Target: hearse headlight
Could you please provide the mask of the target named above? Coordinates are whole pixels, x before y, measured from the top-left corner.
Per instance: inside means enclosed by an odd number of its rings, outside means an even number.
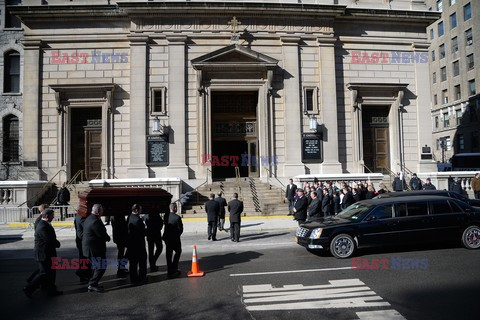
[[[310,235],[310,238],[313,239],[319,239],[322,233],[323,229],[321,228],[317,228],[315,229],[314,229]]]

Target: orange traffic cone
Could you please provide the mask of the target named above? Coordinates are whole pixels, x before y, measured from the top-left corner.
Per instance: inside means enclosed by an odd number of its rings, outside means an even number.
[[[204,276],[204,272],[202,271],[200,271],[197,260],[197,254],[196,245],[193,246],[192,266],[192,270],[187,273],[187,276],[190,277],[199,277]]]

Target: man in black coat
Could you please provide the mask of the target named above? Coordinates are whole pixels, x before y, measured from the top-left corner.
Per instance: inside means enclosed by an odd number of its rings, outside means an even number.
[[[38,224],[42,219],[43,215],[42,214],[46,208],[47,209],[49,206],[49,204],[45,203],[44,203],[39,206],[38,205],[38,210],[39,214],[34,223],[34,227],[33,230],[35,231]],[[39,273],[40,269],[36,269],[27,279],[27,282],[31,282],[32,279]]]
[[[94,204],[92,208],[92,213],[84,220],[83,228],[82,249],[84,255],[88,255],[88,257],[92,266],[93,272],[89,280],[87,288],[89,292],[103,292],[103,287],[99,286],[99,282],[105,272],[104,266],[101,260],[106,259],[106,242],[110,241],[110,238],[102,221],[101,216],[103,212],[103,207],[99,204]]]
[[[140,217],[142,207],[135,203],[132,207],[132,212],[128,220],[128,235],[127,246],[128,252],[127,256],[130,264],[130,269],[129,269],[131,281],[133,285],[140,285],[146,283],[147,267],[147,255],[145,243],[146,230],[144,222]]]
[[[401,173],[397,173],[397,175],[392,183],[392,189],[397,192],[400,192],[406,190],[406,183],[404,178],[402,176],[401,178]]]
[[[165,218],[165,228],[163,236],[166,246],[166,255],[168,275],[170,277],[175,277],[181,274],[178,268],[178,264],[182,250],[181,240],[181,236],[183,232],[183,225],[182,220],[180,216],[176,214],[177,210],[177,206],[174,202],[170,206],[170,212]],[[172,259],[173,251],[175,254]]]
[[[212,239],[212,241],[217,241],[216,237],[217,225],[218,218],[220,214],[220,206],[218,202],[214,201],[214,197],[215,198],[214,194],[210,194],[209,200],[205,204],[205,210],[207,214],[208,228],[207,227],[208,236],[208,240]]]
[[[421,180],[417,177],[416,173],[413,173],[412,177],[409,182],[411,190],[413,191],[418,190],[422,190],[422,184]]]
[[[341,203],[341,208],[342,210],[346,208],[355,202],[355,201],[351,192],[348,187],[347,187],[343,189],[343,192],[344,196]]]
[[[311,221],[321,217],[321,204],[320,199],[321,198],[317,197],[317,193],[318,192],[314,191],[310,193],[311,201],[307,209],[307,220]]]
[[[228,210],[230,214],[230,230],[231,240],[234,242],[239,242],[241,222],[241,214],[243,211],[243,202],[239,201],[238,198],[238,194],[234,192],[232,200],[228,203]]]
[[[331,200],[329,194],[329,190],[326,188],[324,188],[323,191],[323,196],[321,204],[321,208],[323,215],[323,217],[326,217],[330,215],[331,209]]]
[[[423,186],[423,190],[436,190],[436,188],[431,182],[431,178],[427,178],[425,184]]]
[[[126,250],[128,233],[127,224],[124,214],[117,215],[111,216],[110,221],[112,226],[113,240],[117,247],[117,258],[119,262],[123,259],[125,259]],[[118,263],[117,276],[119,277],[126,277],[128,272],[124,265]]]
[[[218,224],[218,230],[223,231],[224,229],[225,217],[226,213],[225,208],[227,205],[226,199],[222,197],[222,192],[219,192],[216,198],[215,197],[215,201],[219,203],[220,209],[219,219]]]
[[[39,221],[35,231],[35,248],[34,250],[35,258],[38,264],[39,271],[27,285],[22,289],[27,297],[32,298],[33,293],[39,288],[42,283],[46,287],[48,295],[54,296],[62,294],[63,292],[57,290],[55,285],[56,269],[52,269],[52,258],[57,256],[56,249],[60,247],[60,243],[56,238],[55,230],[50,224],[54,217],[54,211],[50,209],[46,209],[42,215],[42,220]]]
[[[293,185],[293,179],[289,179],[289,183],[286,188],[285,194],[285,198],[288,200],[289,204],[289,211],[288,215],[293,215],[293,207],[295,199],[296,189],[297,191],[297,187],[294,183]]]
[[[150,213],[146,216],[145,221],[147,232],[148,254],[149,259],[150,271],[154,272],[158,271],[158,267],[156,266],[156,262],[163,250],[163,245],[162,240],[161,231],[163,227],[163,221],[159,213]]]
[[[297,221],[299,225],[305,223],[307,216],[308,201],[306,197],[305,198],[303,189],[297,189],[297,192],[298,198],[294,203],[294,207],[293,209],[295,214],[294,215],[294,219],[297,220]]]
[[[62,206],[66,206],[69,204],[70,200],[70,193],[64,182],[62,186],[58,191],[57,194],[57,204]],[[62,222],[65,218],[67,213],[67,208],[61,207],[60,210],[61,216],[61,218]]]
[[[88,258],[83,254],[82,242],[84,230],[84,224],[85,218],[83,217],[77,212],[74,219],[74,223],[76,234],[75,241],[78,253],[79,260],[86,259]],[[81,282],[85,282],[89,280],[90,276],[90,268],[82,269],[82,265],[80,262],[79,267],[75,273],[79,277]]]

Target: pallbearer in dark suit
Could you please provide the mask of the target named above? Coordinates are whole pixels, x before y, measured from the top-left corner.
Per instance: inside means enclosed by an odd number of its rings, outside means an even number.
[[[205,204],[205,210],[207,214],[208,228],[207,230],[208,234],[208,240],[213,239],[211,240],[216,241],[217,222],[220,214],[220,206],[218,202],[214,201],[215,196],[214,194],[210,194],[209,200]]]
[[[306,197],[305,198],[303,189],[297,189],[297,193],[298,197],[294,204],[294,217],[297,221],[299,225],[306,222],[307,215],[308,201]]]
[[[38,263],[39,271],[27,285],[23,290],[27,297],[32,298],[32,294],[39,288],[42,282],[46,287],[48,295],[59,295],[64,293],[56,290],[55,281],[56,274],[54,269],[52,269],[52,257],[56,257],[56,248],[60,248],[60,244],[56,238],[55,230],[50,223],[53,219],[54,215],[54,211],[50,209],[46,209],[42,215],[42,219],[39,221],[35,230],[35,247],[34,251],[36,260]]]
[[[128,220],[128,242],[127,240],[128,257],[130,265],[129,271],[132,284],[139,285],[146,283],[147,266],[146,268],[147,260],[147,255],[145,243],[146,230],[144,222],[140,217],[142,207],[135,203],[132,207],[132,212]]]
[[[235,242],[239,242],[240,232],[241,218],[241,214],[243,211],[243,204],[242,202],[238,200],[238,194],[234,192],[232,200],[228,203],[228,210],[230,214],[230,230],[231,240]]]
[[[163,245],[162,240],[161,231],[163,227],[163,221],[159,213],[150,213],[145,217],[145,222],[147,229],[148,255],[149,259],[150,271],[154,272],[158,271],[158,267],[156,266],[156,262],[163,250]]]
[[[326,188],[324,188],[323,191],[323,197],[321,205],[323,216],[324,217],[326,217],[330,215],[331,209],[331,200],[329,194],[329,190]]]
[[[289,214],[287,215],[293,215],[293,205],[295,200],[295,196],[297,188],[298,187],[294,184],[293,183],[293,179],[289,179],[289,183],[286,188],[285,194],[285,198],[288,200],[289,204]]]
[[[174,202],[170,206],[170,212],[165,218],[165,230],[163,236],[166,246],[166,255],[168,274],[169,277],[175,277],[179,275],[178,264],[182,252],[181,239],[181,235],[183,232],[183,225],[182,220],[180,216],[176,214],[177,210],[177,206]],[[172,259],[173,251],[175,254]]]
[[[316,191],[314,191],[310,193],[311,201],[307,209],[307,219],[309,220],[313,220],[318,219],[321,215],[321,203],[319,197],[317,197],[317,195]]]
[[[81,214],[76,213],[74,220],[74,224],[76,232],[76,236],[75,240],[79,258],[80,260],[88,258],[83,254],[82,242],[84,230],[84,224],[85,218],[80,215]],[[90,276],[90,269],[82,269],[82,265],[80,264],[78,270],[77,268],[76,274],[80,279],[80,281],[84,282],[89,280]]]
[[[100,262],[100,267],[97,263],[94,267],[93,264],[92,259],[96,259],[96,262],[106,258],[106,242],[110,241],[110,238],[102,221],[101,216],[103,212],[103,207],[99,204],[94,204],[92,208],[92,214],[87,217],[83,225],[82,249],[84,254],[88,256],[92,264],[93,272],[87,287],[88,291],[101,292],[103,291],[103,287],[99,286],[99,282],[105,272],[103,268],[103,264]]]
[[[117,258],[119,263],[125,257],[127,242],[128,233],[127,224],[125,217],[122,213],[121,215],[117,215],[111,216],[110,223],[111,221],[113,236],[113,241],[117,247]],[[128,273],[128,269],[125,269],[125,265],[118,263],[118,267],[117,274],[118,277],[126,277]]]
[[[49,204],[45,203],[38,206],[38,208],[39,216],[37,217],[34,223],[34,226],[33,230],[35,231],[36,227],[38,224],[42,219],[42,214],[46,208],[47,209],[49,206]],[[32,281],[33,278],[38,274],[40,270],[38,269],[37,268],[27,279],[27,283]]]
[[[219,219],[218,224],[218,230],[222,231],[223,230],[224,230],[225,217],[226,211],[225,213],[225,208],[227,205],[226,199],[222,197],[222,192],[219,192],[215,201],[219,203],[220,209]]]

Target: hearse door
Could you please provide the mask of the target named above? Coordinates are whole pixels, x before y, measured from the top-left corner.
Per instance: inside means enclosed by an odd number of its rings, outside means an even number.
[[[449,201],[447,197],[445,200],[441,200],[431,201],[430,204],[432,224],[433,228],[434,228],[432,236],[436,236],[440,240],[458,240],[459,231],[464,225],[467,220],[466,214],[456,205],[454,201]]]
[[[359,237],[359,246],[376,246],[388,244],[393,244],[397,242],[397,228],[398,224],[397,220],[394,216],[394,209],[392,205],[377,206],[361,223],[361,237]]]
[[[395,206],[395,212],[398,217],[398,244],[416,243],[420,244],[432,240],[433,232],[434,228],[432,219],[428,211],[428,201],[419,201],[417,202],[412,202],[397,204]]]

